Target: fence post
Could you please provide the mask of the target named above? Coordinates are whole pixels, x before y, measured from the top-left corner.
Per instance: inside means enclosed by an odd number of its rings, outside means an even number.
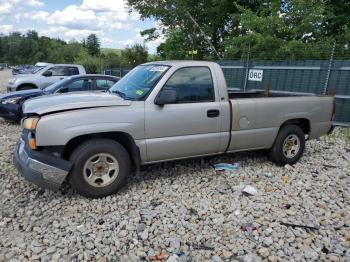
[[[334,55],[336,44],[336,42],[334,42],[332,49],[328,67],[327,74],[324,87],[323,91],[323,95],[326,95],[328,90],[328,86],[331,72],[332,65],[333,63]]]
[[[246,92],[247,82],[248,80],[249,68],[250,52],[250,45],[249,43],[248,50],[246,65],[246,72],[244,86],[244,92]]]

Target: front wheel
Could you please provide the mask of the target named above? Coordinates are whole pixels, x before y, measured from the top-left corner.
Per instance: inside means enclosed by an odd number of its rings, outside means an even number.
[[[124,185],[129,174],[131,165],[129,155],[128,153],[122,145],[115,141],[110,139],[94,139],[84,143],[76,148],[71,155],[70,161],[74,164],[69,176],[69,182],[74,189],[80,194],[85,196],[94,198],[103,197],[115,193]]]
[[[305,147],[305,135],[303,131],[299,126],[293,125],[288,125],[281,128],[271,149],[270,150],[269,154],[272,161],[281,166],[287,164],[291,165],[296,163],[300,159],[303,154]]]

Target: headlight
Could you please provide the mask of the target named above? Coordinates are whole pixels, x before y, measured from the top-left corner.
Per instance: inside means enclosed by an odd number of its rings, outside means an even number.
[[[15,78],[10,79],[9,83],[12,84],[16,82],[17,78],[13,77]]]
[[[30,117],[26,119],[25,118],[22,125],[24,129],[31,130],[31,131],[35,131],[39,120],[41,118],[37,117]]]
[[[15,104],[22,98],[20,97],[13,97],[15,98],[11,98],[3,100],[2,99],[2,104]]]

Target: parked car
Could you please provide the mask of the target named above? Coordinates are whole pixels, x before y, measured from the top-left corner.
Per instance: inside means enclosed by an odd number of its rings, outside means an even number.
[[[30,65],[22,64],[23,65],[18,65],[12,68],[12,75],[25,74],[25,72],[31,71],[33,67],[34,66]]]
[[[12,73],[14,75],[32,74],[39,72],[42,69],[48,66],[52,65],[54,65],[49,63],[43,62],[39,62],[34,65],[36,66],[26,65],[21,65],[13,68]]]
[[[120,78],[112,76],[100,75],[94,75],[82,75],[72,76],[61,80],[49,86],[44,89],[33,89],[21,91],[14,92],[10,93],[0,96],[0,117],[1,117],[18,122],[22,119],[22,107],[23,103],[29,99],[40,96],[59,93],[63,93],[85,91],[106,91],[117,82]]]
[[[28,90],[29,89],[34,89],[38,88],[43,89],[48,86],[65,78],[66,77],[74,75],[82,75],[86,74],[84,67],[80,65],[68,64],[56,64],[54,65],[49,65],[36,71],[32,74],[28,74],[18,75],[14,76],[9,82],[7,86],[7,90],[8,92]]]
[[[271,159],[278,165],[295,164],[303,154],[306,139],[314,139],[331,132],[335,109],[334,97],[328,96],[254,92],[228,92],[223,72],[218,64],[211,62],[179,61],[165,61],[141,65],[132,70],[111,88],[109,93],[86,93],[52,96],[30,100],[24,104],[23,134],[14,152],[14,162],[20,173],[28,180],[44,188],[58,189],[66,179],[77,192],[88,197],[100,197],[115,193],[123,186],[130,174],[132,165],[137,171],[141,165],[165,161],[250,150],[268,149]]]

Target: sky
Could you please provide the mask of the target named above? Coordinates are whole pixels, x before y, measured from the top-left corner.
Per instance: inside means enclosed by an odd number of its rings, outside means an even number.
[[[101,47],[108,48],[123,48],[128,45],[136,43],[143,43],[144,39],[141,36],[139,32],[145,29],[156,27],[156,22],[149,20],[141,20],[139,14],[135,12],[128,14],[128,8],[123,0],[20,0],[0,0],[0,33],[7,34],[13,31],[18,31],[24,33],[29,30],[35,30],[41,35],[55,38],[59,38],[67,41],[74,40],[79,41],[94,32],[99,38],[101,42]],[[150,53],[156,53],[156,47],[163,41],[160,39],[146,44]]]

